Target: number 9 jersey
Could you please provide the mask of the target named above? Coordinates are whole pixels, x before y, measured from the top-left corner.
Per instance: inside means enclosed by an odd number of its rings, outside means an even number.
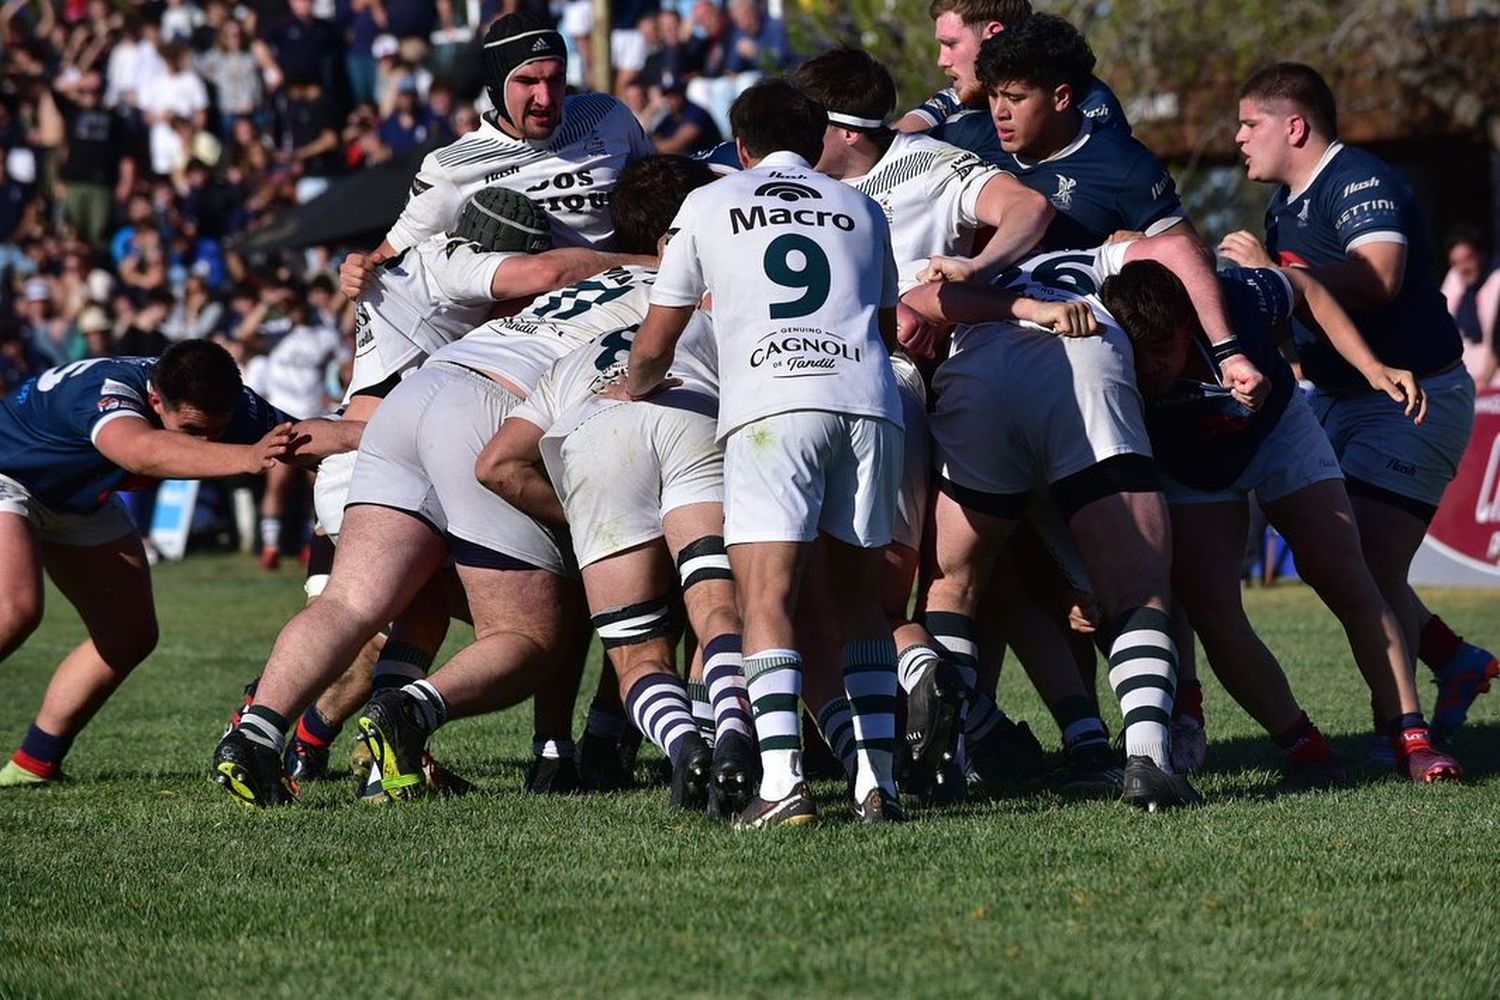
[[[651,300],[653,306],[696,306],[705,292],[710,293],[719,360],[720,390],[719,438],[758,418],[794,411],[811,410],[882,419],[901,426],[901,405],[888,354],[879,330],[879,312],[898,303],[898,281],[885,214],[872,199],[839,181],[817,174],[798,154],[778,150],[753,167],[691,192],[674,219]]]

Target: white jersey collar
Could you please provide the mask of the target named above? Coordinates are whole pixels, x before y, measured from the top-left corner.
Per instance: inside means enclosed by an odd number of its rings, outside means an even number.
[[[788,150],[777,150],[768,154],[759,161],[754,169],[765,167],[793,167],[811,171],[813,167],[806,160],[799,155]]]
[[[1025,161],[1018,155],[1012,154],[1018,165],[1025,170],[1037,165],[1061,159],[1073,154],[1087,143],[1093,132],[1092,120],[1084,116],[1079,132],[1068,145],[1056,152],[1042,159],[1029,163]]]
[[[1340,141],[1335,141],[1328,146],[1316,165],[1312,173],[1301,187],[1294,192],[1289,190],[1287,200],[1288,204],[1304,195],[1331,161],[1344,147]]]

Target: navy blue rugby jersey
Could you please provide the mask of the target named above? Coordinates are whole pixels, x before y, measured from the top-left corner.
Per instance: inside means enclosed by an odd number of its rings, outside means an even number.
[[[1347,310],[1369,345],[1385,365],[1411,370],[1419,376],[1430,375],[1460,360],[1462,342],[1440,292],[1424,222],[1409,185],[1394,168],[1365,150],[1334,143],[1323,157],[1311,182],[1295,197],[1284,184],[1274,193],[1266,214],[1266,244],[1271,256],[1285,266],[1324,266],[1347,262],[1358,247],[1371,242],[1404,242],[1407,252],[1404,280],[1394,300],[1382,306]],[[1293,331],[1305,377],[1321,388],[1337,391],[1368,390],[1368,382],[1340,356],[1321,331],[1294,320]]]
[[[1121,130],[1127,135],[1131,134],[1131,128],[1123,108],[1113,91],[1100,79],[1093,77],[1089,88],[1078,108],[1099,130],[1107,128]],[[960,102],[955,88],[948,88],[935,94],[911,112],[924,118],[934,130],[942,127],[949,119],[963,111],[972,110],[983,112],[984,109],[969,109]],[[932,137],[942,139],[941,134]]]
[[[16,392],[0,400],[0,473],[21,483],[45,506],[60,513],[87,514],[99,510],[115,490],[142,488],[156,481],[134,476],[107,459],[93,444],[100,430],[113,419],[143,419],[160,426],[149,402],[149,379],[156,357],[120,357],[79,361],[47,370],[24,383]],[[244,388],[222,442],[237,444],[252,444],[280,423],[294,419],[269,404],[249,388]]]
[[[1276,347],[1274,330],[1292,315],[1295,298],[1287,278],[1272,269],[1231,269],[1219,275],[1230,323],[1247,357],[1272,381],[1271,395],[1258,412],[1241,405],[1221,384],[1184,375],[1165,395],[1145,398],[1146,425],[1156,460],[1169,476],[1188,487],[1206,491],[1224,489],[1233,483],[1247,467],[1268,434],[1274,429],[1297,387],[1295,375]],[[1207,366],[1196,365],[1193,370],[1216,371],[1208,338],[1199,330],[1192,348]]]

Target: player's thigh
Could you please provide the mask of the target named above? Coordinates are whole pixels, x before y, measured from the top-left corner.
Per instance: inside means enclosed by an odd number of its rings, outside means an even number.
[[[1236,613],[1241,604],[1240,581],[1245,539],[1248,531],[1248,502],[1244,497],[1234,501],[1172,505],[1170,509],[1172,544],[1171,580],[1174,594],[1199,629],[1210,628],[1220,616]]]
[[[903,473],[902,429],[890,421],[867,417],[843,417],[846,445],[835,454],[825,474],[827,489],[819,520],[820,531],[847,545],[863,549],[882,549],[893,540]]]
[[[427,522],[439,534],[446,532],[446,519],[424,468],[417,433],[424,415],[446,386],[442,371],[420,370],[397,385],[375,411],[366,424],[350,475],[345,504],[345,521],[355,506],[376,506],[402,512]]]
[[[1070,512],[1063,510],[1108,624],[1122,612],[1150,604],[1165,607],[1170,590],[1169,571],[1171,547],[1170,519],[1165,499],[1160,492],[1113,492],[1097,498]]]
[[[138,662],[155,646],[158,630],[149,565],[140,537],[132,530],[110,541],[84,547],[43,542],[42,551],[45,570],[67,600],[76,608],[101,655],[108,661]]]
[[[977,606],[991,575],[1000,551],[1017,526],[1027,506],[1029,494],[998,499],[1004,503],[983,502],[985,510],[968,495],[963,503],[953,495],[951,484],[942,484],[934,502],[934,550],[935,574],[930,590],[942,590],[949,602],[957,599],[970,614]]]
[[[502,633],[524,636],[547,650],[560,646],[566,628],[574,622],[571,612],[578,605],[578,580],[539,569],[496,569],[459,565],[457,571],[467,596],[476,636],[480,638]]]
[[[669,604],[674,588],[674,572],[669,552],[664,542],[655,540],[593,562],[581,567],[581,575],[591,615],[644,602],[658,602]]]
[[[750,542],[730,545],[728,551],[742,613],[748,621],[756,613],[772,613],[790,620],[798,598],[802,577],[813,543],[785,542]]]
[[[1012,398],[1019,389],[1012,378],[1010,349],[997,335],[950,358],[939,367],[933,379],[935,406],[927,421],[932,459],[938,488],[975,510],[1013,520],[1019,518],[1033,490],[1042,483],[1026,431],[1025,404]],[[995,510],[986,505],[1002,502],[1019,509]]]
[[[358,504],[347,507],[328,582],[318,600],[330,600],[358,615],[361,621],[387,622],[403,611],[448,558],[448,544],[432,523],[415,514],[372,504]]]
[[[40,622],[44,605],[44,592],[42,577],[41,543],[37,528],[26,514],[0,506],[0,647],[4,646],[14,635],[28,633]]]
[[[1269,523],[1285,538],[1295,557],[1299,576],[1322,593],[1326,591],[1351,595],[1365,592],[1372,586],[1353,506],[1342,481],[1337,479],[1318,482],[1278,499],[1260,503]]]

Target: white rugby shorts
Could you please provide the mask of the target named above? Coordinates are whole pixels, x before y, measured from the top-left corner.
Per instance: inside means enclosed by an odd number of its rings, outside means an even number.
[[[929,422],[939,475],[963,489],[998,496],[1019,496],[1056,482],[1113,457],[1123,455],[1152,456],[1129,346],[1124,334],[1112,331],[1103,337],[1069,338],[997,324],[969,332],[962,349],[939,367],[932,383],[937,402]]]
[[[403,511],[423,520],[449,540],[456,564],[501,569],[540,568],[562,576],[570,573],[562,548],[553,533],[482,486],[475,476],[475,460],[519,399],[483,374],[448,362],[433,362],[404,379],[381,404],[365,428],[348,493],[347,505],[371,504]]]
[[[810,410],[773,414],[735,428],[725,440],[725,544],[777,541],[811,542],[822,532],[851,545],[867,548],[883,547],[891,542],[903,472],[902,427],[879,418]]]
[[[54,511],[36,499],[27,487],[15,480],[0,473],[0,513],[14,514],[27,519],[36,526],[43,542],[70,547],[88,547],[108,543],[137,531],[119,495],[111,495],[102,508],[89,514],[77,514]]]
[[[569,433],[562,446],[564,506],[578,566],[585,566],[663,536],[663,518],[671,511],[691,504],[724,502],[723,455],[716,441],[716,403],[700,394],[677,388],[657,395],[648,403],[621,404],[596,411]]]

